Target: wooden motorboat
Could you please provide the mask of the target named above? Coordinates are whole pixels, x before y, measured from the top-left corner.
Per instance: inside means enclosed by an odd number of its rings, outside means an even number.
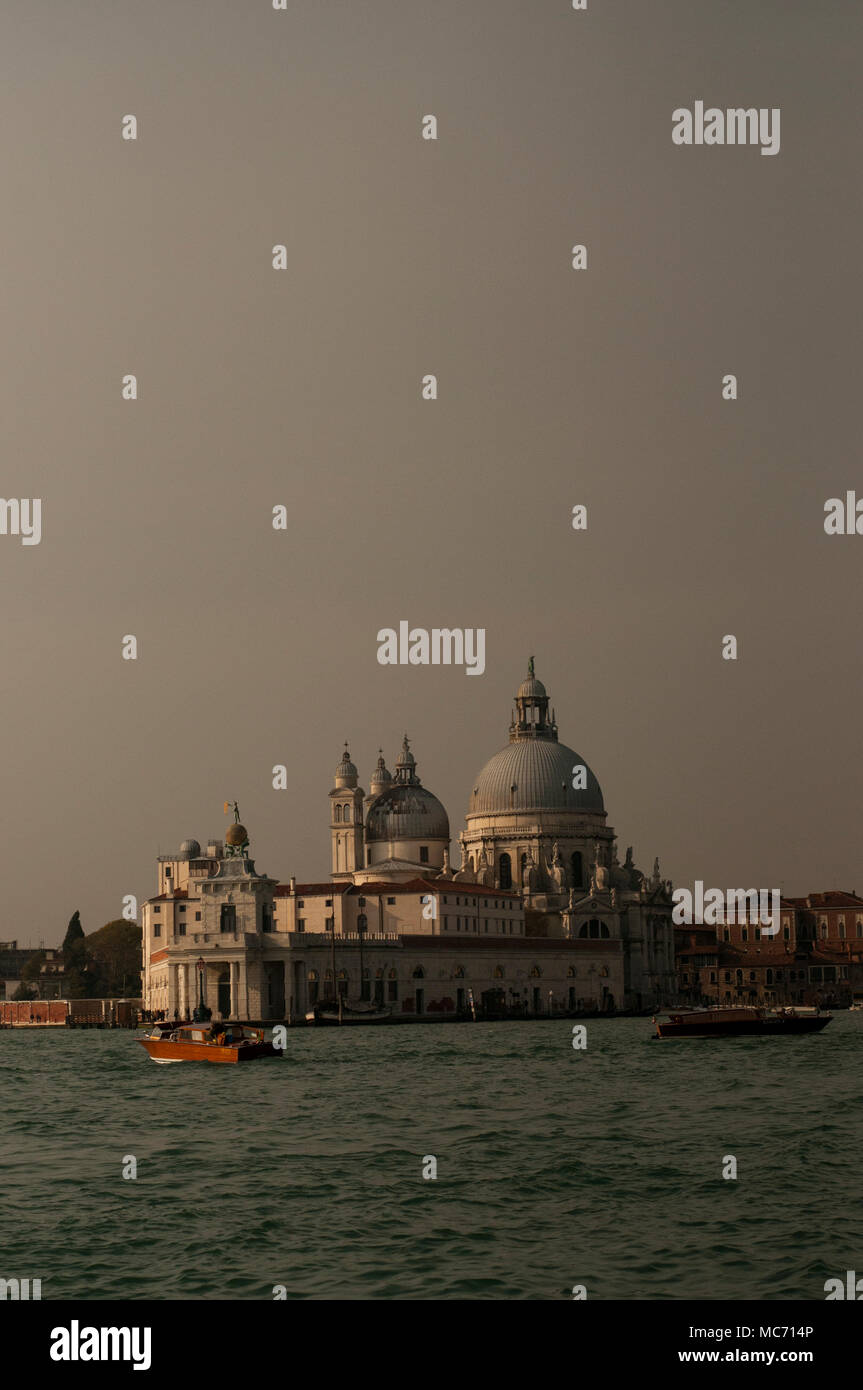
[[[667,1021],[660,1022],[654,1017],[657,1038],[701,1038],[735,1036],[778,1036],[816,1032],[826,1027],[832,1019],[832,1015],[819,1013],[817,1009],[797,1007],[767,1009],[755,1006],[720,1006],[709,1009],[671,1012]]]
[[[264,1040],[264,1028],[254,1028],[247,1025],[227,1023],[213,1026],[192,1023],[185,1025],[174,1025],[171,1031],[163,1032],[164,1024],[155,1025],[155,1031],[137,1039],[155,1062],[162,1064],[187,1061],[205,1061],[215,1063],[235,1063],[281,1055],[271,1043]]]
[[[306,1022],[319,1026],[326,1026],[383,1024],[392,1021],[392,1011],[390,1007],[373,1001],[343,999],[338,1001],[326,1000],[316,1004],[305,1013]]]

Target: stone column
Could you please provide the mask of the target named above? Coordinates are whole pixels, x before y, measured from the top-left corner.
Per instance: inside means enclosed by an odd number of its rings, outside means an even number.
[[[168,981],[166,1011],[166,1018],[173,1019],[174,1010],[177,1006],[178,994],[178,975],[179,967],[175,964],[169,964],[168,969]]]
[[[246,961],[244,963],[245,989],[244,993],[247,1019],[263,1019],[263,967],[260,960]]]
[[[240,1016],[238,994],[239,996],[239,963],[233,960],[229,962],[230,980],[230,1014],[233,1019],[238,1019]]]

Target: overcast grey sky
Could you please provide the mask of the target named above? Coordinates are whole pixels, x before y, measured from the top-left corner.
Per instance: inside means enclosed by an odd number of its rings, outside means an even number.
[[[75,907],[90,931],[120,913],[122,894],[154,892],[154,854],[224,832],[223,799],[237,797],[260,869],[310,880],[329,873],[328,792],[345,737],[366,785],[380,744],[391,767],[406,729],[422,779],[448,806],[454,845],[479,768],[506,741],[511,698],[531,653],[556,706],[561,735],[595,770],[622,845],[681,884],[782,885],[787,892],[863,886],[857,815],[861,782],[859,578],[863,538],[824,535],[824,501],[859,487],[861,141],[858,100],[863,15],[857,0],[591,0],[585,15],[562,0],[298,0],[280,14],[265,0],[4,0],[0,12],[3,496],[43,498],[42,544],[0,535],[3,807],[1,937],[58,943]],[[376,632],[403,619],[415,626],[485,627],[487,671],[378,666]],[[672,110],[696,102],[781,109],[781,151],[672,145]],[[439,400],[420,400],[420,378],[438,374]],[[120,379],[136,372],[140,399],[122,402]],[[570,247],[588,245],[588,271],[570,269]],[[721,660],[723,634],[739,637],[739,661]],[[720,399],[726,372],[738,374],[739,401]],[[125,113],[139,119],[137,143],[119,138]],[[437,143],[419,138],[425,113],[439,119]],[[288,765],[289,791],[270,788],[275,763]],[[289,270],[271,269],[273,244],[288,246]],[[588,505],[588,531],[571,530],[574,504]],[[121,660],[121,639],[136,634],[139,660]],[[270,524],[277,503],[290,508],[286,533]]]

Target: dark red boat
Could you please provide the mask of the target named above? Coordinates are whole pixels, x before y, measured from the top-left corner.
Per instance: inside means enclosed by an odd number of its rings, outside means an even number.
[[[706,1038],[730,1036],[779,1036],[816,1032],[824,1029],[833,1017],[829,1014],[821,1014],[814,1008],[786,1008],[768,1009],[752,1006],[720,1007],[682,1012],[670,1013],[667,1021],[659,1022],[654,1018],[657,1038]]]

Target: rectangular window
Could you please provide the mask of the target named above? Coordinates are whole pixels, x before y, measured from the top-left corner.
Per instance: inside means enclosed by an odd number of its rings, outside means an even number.
[[[177,935],[182,936],[186,936],[186,925],[185,921],[180,921],[177,926]]]
[[[187,909],[185,905],[180,905],[179,909],[180,913],[185,913]]]
[[[395,897],[387,897],[387,905],[395,905],[396,900]]]
[[[155,939],[161,936],[161,923],[155,923],[153,929],[153,935]]]
[[[153,909],[154,914],[160,914],[161,910],[160,906],[156,905]]]
[[[201,913],[200,911],[196,911],[195,916],[195,920],[197,921],[201,921]]]
[[[429,850],[427,846],[420,846],[420,864],[429,864]]]
[[[305,930],[306,922],[304,918],[299,918],[297,921],[297,932],[304,932]]]
[[[387,997],[389,1002],[396,1002],[398,998],[398,982],[393,980],[387,981]]]
[[[222,904],[220,910],[220,933],[232,933],[236,931],[236,907],[232,904]]]
[[[304,899],[300,898],[299,900],[298,898],[298,904],[297,904],[299,908],[303,908],[304,906]]]

